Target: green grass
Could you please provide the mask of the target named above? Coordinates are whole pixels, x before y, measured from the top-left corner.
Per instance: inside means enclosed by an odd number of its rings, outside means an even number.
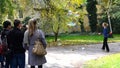
[[[86,44],[91,44],[102,43],[103,41],[103,36],[101,35],[81,35],[75,34],[77,35],[62,35],[58,37],[58,38],[63,45],[72,45],[83,44],[81,45]],[[108,42],[120,42],[120,35],[117,34],[112,36],[114,36],[114,38],[110,38],[109,37]],[[51,44],[49,43],[53,43],[52,45],[56,44],[55,43],[55,42],[53,44],[54,39],[54,37],[48,37],[46,38],[48,43]]]
[[[85,63],[83,68],[120,68],[120,54],[114,54],[112,55],[103,57],[96,60],[91,60]]]

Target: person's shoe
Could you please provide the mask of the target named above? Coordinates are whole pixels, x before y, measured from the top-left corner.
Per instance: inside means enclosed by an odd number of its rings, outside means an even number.
[[[110,52],[108,49],[106,52]]]

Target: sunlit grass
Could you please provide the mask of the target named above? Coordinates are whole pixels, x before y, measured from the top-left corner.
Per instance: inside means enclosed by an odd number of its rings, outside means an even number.
[[[93,44],[102,43],[103,41],[103,36],[101,35],[80,35],[76,34],[78,35],[62,35],[58,37],[59,41],[57,41],[63,44],[61,45],[72,45],[83,44],[81,45],[86,44]],[[108,41],[109,42],[120,42],[120,35],[116,34],[117,35],[113,35],[113,38],[109,38]],[[47,37],[47,41],[50,45],[51,42],[53,46],[55,42],[54,41],[54,37]],[[53,42],[54,42],[54,43],[53,44]],[[57,43],[56,42],[56,44],[57,44]]]
[[[91,60],[85,63],[83,68],[120,68],[120,54],[114,54],[112,55],[103,57],[96,60]]]

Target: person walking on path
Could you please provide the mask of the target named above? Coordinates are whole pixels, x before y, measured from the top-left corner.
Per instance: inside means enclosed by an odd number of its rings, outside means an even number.
[[[45,49],[47,44],[45,38],[45,37],[41,29],[40,31],[37,27],[37,23],[36,19],[30,19],[28,25],[28,29],[24,34],[24,45],[25,47],[28,46],[27,49],[28,47],[28,64],[32,67],[30,68],[35,68],[35,66],[38,66],[38,68],[42,68],[42,66],[45,62],[46,64],[46,60],[45,56],[38,56],[32,53],[32,50],[36,40],[37,40],[39,36],[40,38],[40,39]]]
[[[3,30],[1,34],[1,39],[3,44],[5,44],[5,47],[6,45],[8,50],[10,48],[8,47],[9,45],[7,41],[7,37],[9,33],[11,30],[11,22],[9,21],[4,21],[3,24]],[[8,55],[4,54],[5,58],[5,68],[9,68],[11,63],[10,61],[11,61],[10,55]]]
[[[107,30],[108,24],[104,22],[102,25],[103,27],[103,37],[104,35],[103,43],[102,50],[105,50],[105,48],[108,53],[110,51],[109,48],[107,41],[108,39],[108,34],[109,36],[108,32],[108,28]]]
[[[16,19],[14,21],[14,26],[13,31],[12,29],[8,35],[8,42],[9,42],[12,53],[12,59],[11,64],[11,68],[25,68],[25,49],[23,47],[23,41],[24,33],[20,30],[22,25],[20,20]]]

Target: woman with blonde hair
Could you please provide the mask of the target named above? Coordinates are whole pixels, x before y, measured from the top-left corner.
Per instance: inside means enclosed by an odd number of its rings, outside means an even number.
[[[108,35],[108,28],[107,30],[108,24],[105,22],[104,21],[102,25],[103,27],[103,37],[104,35],[103,43],[102,50],[105,50],[106,47],[106,51],[109,52],[109,47],[107,42],[108,38],[109,33]]]
[[[24,34],[24,46],[27,47],[28,51],[28,64],[32,67],[30,68],[35,68],[35,67],[37,64],[38,68],[42,68],[42,66],[45,62],[46,64],[46,60],[45,56],[38,56],[32,53],[32,50],[36,40],[37,40],[39,37],[44,47],[45,48],[46,48],[46,44],[47,46],[45,39],[45,37],[42,31],[43,30],[38,29],[37,27],[37,23],[36,19],[30,19],[28,25],[28,30],[26,30],[26,32]]]

